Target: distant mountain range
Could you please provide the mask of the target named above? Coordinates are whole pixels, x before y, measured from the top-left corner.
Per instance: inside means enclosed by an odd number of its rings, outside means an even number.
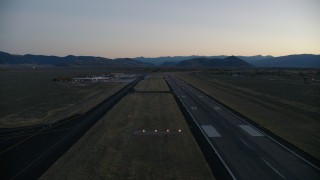
[[[53,56],[35,55],[29,55],[31,54],[23,55],[12,55],[4,52],[0,52],[0,64],[10,66],[21,65],[36,65],[40,66],[59,67],[145,67],[150,66],[145,63],[132,59],[127,58],[113,59],[115,60],[101,57],[85,56],[75,56],[71,55],[64,57]]]
[[[146,63],[147,63],[158,66],[162,65],[164,63],[177,63],[181,61],[196,58],[201,58],[206,56],[197,56],[193,55],[195,56],[174,56],[160,57],[152,58],[138,57],[133,59]]]
[[[159,66],[163,67],[200,68],[204,67],[213,68],[230,67],[234,68],[239,67],[273,67],[296,68],[320,68],[320,55],[305,54],[284,56],[278,57],[257,55],[257,56],[215,56],[182,56],[150,58],[139,57],[135,58],[128,58],[110,59],[102,57],[86,56],[75,56],[71,55],[63,57],[54,56],[34,55],[29,54],[25,55],[14,55],[0,51],[0,66],[31,66],[29,65],[37,66],[60,67],[146,67]]]
[[[160,65],[161,66],[176,65],[177,63],[181,61],[186,60],[197,58],[211,58],[209,59],[215,58],[222,59],[227,57],[229,57],[224,55],[216,56],[201,56],[194,55],[190,56],[174,56],[160,57],[152,58],[138,57],[134,59],[136,60],[158,66]],[[239,58],[248,62],[262,60],[272,58],[272,56],[264,56],[259,55],[255,56],[236,56]]]
[[[320,68],[320,55],[304,54],[300,54],[302,55],[292,55],[277,57],[270,58],[268,59],[258,60],[254,60],[250,62],[253,65],[257,67],[277,67],[296,68]]]
[[[277,57],[269,56],[263,56],[259,55],[255,56],[238,56],[236,57],[256,67],[273,67],[296,68],[320,68],[320,55],[306,54],[301,54],[297,55],[290,55]],[[138,60],[148,63],[153,63],[158,66],[160,62],[160,66],[171,67],[180,66],[179,63],[185,60],[198,59],[223,59],[229,57],[227,56],[180,56],[176,57],[170,57],[148,58],[135,58]],[[155,60],[155,62],[152,61]]]
[[[181,61],[175,65],[178,67],[198,68],[238,68],[253,67],[252,65],[234,56],[229,56],[231,57],[221,58],[223,59],[215,58],[195,58],[188,60]]]

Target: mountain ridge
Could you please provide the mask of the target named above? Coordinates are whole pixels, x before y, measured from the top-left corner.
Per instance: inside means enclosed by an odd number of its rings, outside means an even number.
[[[228,56],[230,57],[222,58],[196,58],[179,62],[176,66],[179,67],[200,68],[249,68],[254,66],[237,57],[233,56]]]
[[[277,67],[282,68],[280,67],[291,68],[320,68],[320,55],[308,54],[294,54],[292,55],[282,56],[270,58],[271,59],[266,59],[258,61],[252,61],[251,64],[258,67]]]
[[[0,52],[0,64],[12,66],[17,65],[38,65],[42,66],[61,67],[118,67],[146,67],[150,65],[144,63],[133,59],[128,58],[110,59],[102,57],[90,56],[78,56],[70,55],[63,57],[56,56],[36,55],[29,54],[23,55],[14,55],[4,52]]]
[[[224,59],[230,56],[221,55],[219,56],[200,56],[196,55],[188,56],[166,56],[154,58],[146,58],[142,57],[132,58],[123,58],[111,59],[103,57],[95,56],[78,56],[70,55],[63,57],[48,55],[34,55],[30,54],[20,55],[15,55],[0,51],[0,66],[38,66],[61,67],[151,67],[155,66],[166,67],[183,67],[180,62],[188,60],[197,59],[203,59],[201,63],[205,63],[206,59]],[[257,55],[255,56],[231,56],[232,57],[236,57],[256,67],[261,67],[290,68],[320,68],[320,55],[310,54],[294,54],[292,55],[280,56],[278,57]],[[209,63],[209,67],[215,67],[215,66]],[[217,64],[222,63],[220,62],[216,62]]]
[[[146,63],[155,64],[153,65],[160,66],[165,65],[169,63],[170,61],[170,64],[176,64],[181,61],[196,58],[217,58],[222,59],[230,56],[225,55],[209,56],[208,56],[190,55],[192,56],[166,56],[151,58],[141,57],[137,57],[133,59]],[[235,56],[241,59],[250,63],[251,61],[260,60],[271,58],[274,56],[266,55],[268,56],[256,55],[254,56]]]

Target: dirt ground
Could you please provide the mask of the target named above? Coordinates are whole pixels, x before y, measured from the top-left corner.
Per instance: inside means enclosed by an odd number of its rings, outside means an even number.
[[[170,91],[166,83],[163,79],[163,78],[162,74],[153,74],[146,76],[146,77],[143,83],[139,83],[134,89],[137,91]]]
[[[140,82],[137,87],[146,91],[158,91],[159,93],[139,92],[131,93],[125,97],[117,104],[99,121],[72,147],[44,173],[41,179],[150,179],[214,179],[209,168],[188,127],[173,97],[170,93],[165,93],[159,92],[168,88],[164,86],[165,82],[162,76],[154,76]],[[158,85],[151,85],[150,82],[156,82],[161,88],[154,88]]]
[[[61,70],[28,71],[6,71],[0,72],[0,79],[2,84],[0,87],[0,128],[24,126],[32,125],[46,122],[60,120],[76,114],[81,114],[87,111],[129,83],[120,82],[104,83],[84,83],[62,82],[55,82],[51,79],[58,76],[77,76],[77,74],[83,73],[82,71],[77,69],[73,70]]]

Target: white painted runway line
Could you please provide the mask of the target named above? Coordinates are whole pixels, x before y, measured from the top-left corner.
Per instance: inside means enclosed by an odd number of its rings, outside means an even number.
[[[213,108],[216,110],[221,110],[221,108],[217,106]]]
[[[239,138],[241,142],[247,146],[247,147],[251,147],[250,146],[246,141],[241,138]]]
[[[261,158],[264,162],[266,164],[275,172],[283,179],[286,179],[286,177],[285,177],[274,167],[267,161],[263,158]]]
[[[197,107],[193,106],[189,108],[191,108],[191,110],[197,110]]]
[[[245,131],[252,136],[265,136],[259,132],[251,127],[252,126],[246,125],[239,125],[239,127],[243,129]]]
[[[221,134],[211,125],[201,125],[202,129],[204,130],[208,137],[221,137]]]

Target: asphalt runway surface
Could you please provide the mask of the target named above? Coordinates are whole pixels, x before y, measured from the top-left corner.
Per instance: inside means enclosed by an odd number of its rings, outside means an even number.
[[[215,101],[202,92],[196,89],[182,80],[171,74],[167,74],[165,77],[175,94],[183,105],[205,137],[207,142],[221,162],[232,179],[320,179],[320,173],[319,168],[307,160],[297,154],[292,150],[261,131]]]
[[[9,179],[37,179],[62,155],[91,127],[110,109],[136,85],[145,76],[141,76],[101,103],[83,115],[79,115],[63,120],[48,124],[43,124],[34,126],[8,129],[0,129],[0,180]]]

